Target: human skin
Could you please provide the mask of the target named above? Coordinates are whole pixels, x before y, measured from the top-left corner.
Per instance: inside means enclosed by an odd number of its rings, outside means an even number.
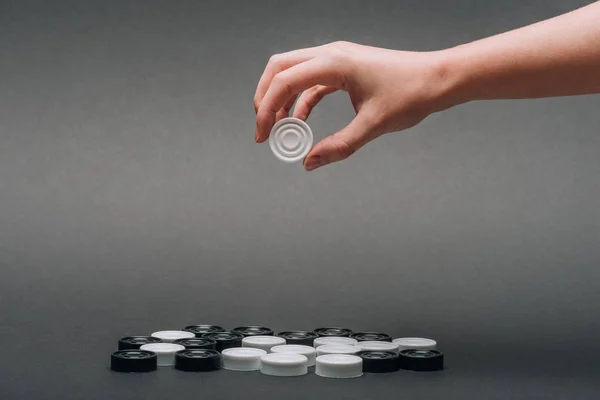
[[[515,30],[447,49],[427,52],[412,52],[378,48],[345,42],[338,42],[316,47],[296,50],[272,56],[259,80],[254,99],[256,118],[255,140],[259,143],[266,141],[275,122],[289,116],[293,106],[293,117],[306,120],[315,106],[328,94],[341,90],[347,92],[357,115],[347,126],[316,144],[304,160],[304,167],[308,171],[346,159],[366,144],[385,134],[404,130],[413,127],[433,113],[473,101],[497,99],[524,99],[580,95],[600,93],[600,1],[568,13]]]

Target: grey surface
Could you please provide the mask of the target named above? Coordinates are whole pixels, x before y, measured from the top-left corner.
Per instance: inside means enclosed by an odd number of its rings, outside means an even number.
[[[433,116],[412,130],[379,139],[343,163],[310,173],[278,161],[266,145],[255,145],[252,93],[270,54],[342,39],[384,47],[425,50],[447,47],[550,17],[587,3],[561,0],[477,1],[458,0],[398,1],[302,1],[291,2],[259,1],[216,2],[144,1],[0,2],[0,399],[117,399],[232,398],[343,399],[420,398],[502,399],[513,398],[575,399],[598,398],[600,305],[600,96],[470,104]],[[109,355],[121,336],[181,327],[195,322],[228,326],[257,323],[283,330],[335,325],[361,330],[381,330],[395,336],[416,335],[436,338],[446,354],[448,370],[433,374],[402,373],[345,381],[319,379],[314,375],[297,379],[274,379],[255,374],[222,372],[199,376],[162,370],[151,375],[127,376],[108,371]],[[345,125],[353,115],[344,95],[328,97],[309,120],[318,139]]]

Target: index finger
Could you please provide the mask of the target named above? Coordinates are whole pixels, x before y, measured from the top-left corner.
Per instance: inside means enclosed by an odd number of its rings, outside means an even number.
[[[289,98],[305,90],[317,85],[323,85],[339,89],[343,89],[343,78],[340,70],[340,66],[327,57],[318,57],[294,66],[278,74],[273,78],[261,103],[257,112],[257,124],[256,141],[260,143],[266,140],[275,122],[276,113],[280,110]]]
[[[323,53],[323,46],[318,46],[316,47],[300,49],[272,56],[267,64],[257,86],[254,97],[254,103],[255,111],[257,112],[274,76],[283,71],[296,65],[309,60]]]

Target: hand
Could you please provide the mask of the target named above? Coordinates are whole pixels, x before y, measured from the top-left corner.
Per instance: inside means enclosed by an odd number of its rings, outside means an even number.
[[[432,113],[474,100],[532,98],[600,93],[600,0],[572,12],[522,28],[449,49],[433,52],[409,52],[388,50],[342,42],[280,54],[271,58],[257,87],[254,103],[257,114],[256,142],[264,142],[276,121],[287,116],[295,102],[293,116],[305,120],[312,110],[325,95],[340,90],[348,92],[357,115],[346,127],[323,140],[314,147],[304,160],[305,169],[310,170],[345,159],[369,142],[383,134],[403,130],[415,125]]]
[[[342,42],[317,47],[298,50],[272,56],[259,82],[254,99],[256,114],[256,142],[261,143],[268,139],[269,134],[275,122],[288,116],[295,102],[293,117],[306,120],[315,106],[328,94],[341,90],[348,93],[357,116],[344,128],[316,144],[304,160],[305,169],[310,170],[345,159],[374,139],[384,134],[407,129],[420,122],[432,113],[449,107],[443,101],[446,86],[439,52],[408,52],[383,49]]]

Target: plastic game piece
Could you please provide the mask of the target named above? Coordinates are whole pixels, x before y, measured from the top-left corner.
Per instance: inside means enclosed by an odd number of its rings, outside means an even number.
[[[157,363],[158,367],[163,367],[170,366],[174,365],[175,359],[175,353],[181,350],[185,350],[184,346],[172,343],[152,343],[141,346],[141,350],[149,351],[155,353],[157,356]]]
[[[265,350],[254,348],[248,348],[241,347],[237,348],[230,348],[223,350],[221,354],[222,368],[224,369],[236,371],[252,371],[260,369],[261,357],[267,354]]]
[[[318,337],[317,334],[311,331],[288,331],[282,332],[276,335],[285,339],[287,344],[292,344],[309,346],[313,346],[314,340]]]
[[[185,331],[175,330],[168,330],[164,331],[160,331],[152,333],[151,336],[159,339],[166,343],[171,343],[175,340],[180,339],[187,339],[195,337],[193,333]]]
[[[315,365],[315,361],[317,354],[316,350],[313,346],[299,345],[292,345],[288,344],[286,345],[275,346],[271,348],[271,353],[289,353],[300,354],[306,356],[308,360],[308,367],[311,367]]]
[[[188,350],[216,350],[216,341],[212,339],[206,338],[199,338],[196,337],[188,339],[177,339],[172,343],[177,344],[184,346]]]
[[[308,371],[308,358],[302,354],[288,353],[270,353],[261,357],[261,363],[260,370],[262,374],[273,376],[299,376],[306,375]]]
[[[159,343],[163,341],[159,339],[151,336],[130,336],[121,338],[118,342],[118,350],[130,350],[139,349],[142,345],[150,343]]]
[[[272,329],[266,327],[256,326],[241,326],[243,327],[238,327],[232,330],[232,332],[239,333],[245,337],[252,336],[271,336],[275,334]]]
[[[155,371],[157,368],[157,356],[154,352],[135,349],[137,350],[120,350],[111,354],[111,368],[113,371],[130,373],[139,372],[146,372]]]
[[[399,366],[401,369],[415,371],[438,371],[443,369],[444,358],[442,353],[436,350],[405,349],[400,351],[399,356]]]
[[[399,360],[397,352],[379,351],[363,351],[356,354],[363,359],[363,372],[374,373],[385,373],[398,371],[399,367]]]
[[[400,350],[409,349],[432,350],[436,349],[438,343],[434,340],[426,338],[410,337],[406,337],[404,338],[397,338],[393,340],[393,343],[397,344]]]
[[[184,331],[191,332],[195,334],[195,336],[200,337],[205,333],[220,332],[224,332],[225,330],[223,327],[215,325],[189,325],[182,329]]]
[[[363,341],[359,342],[355,345],[363,351],[376,351],[393,352],[397,354],[399,351],[398,345],[392,342],[380,341]]]
[[[280,160],[289,163],[293,163],[304,159],[311,149],[313,145],[313,133],[307,123],[297,118],[285,118],[275,123],[270,133],[269,142],[270,147],[275,156]]]
[[[342,337],[326,336],[324,337],[319,337],[314,340],[313,346],[316,348],[323,345],[335,344],[344,345],[355,345],[359,342],[355,339],[347,337]]]
[[[359,342],[364,341],[384,341],[391,342],[392,338],[388,335],[384,333],[376,332],[358,332],[360,333],[355,333],[351,335],[351,338],[353,338],[359,341]]]
[[[353,331],[349,329],[336,327],[329,327],[327,328],[319,328],[314,331],[319,337],[350,337],[353,333]]]
[[[242,347],[258,348],[266,351],[270,352],[272,347],[286,344],[286,340],[283,338],[275,336],[249,336],[242,339]]]
[[[317,357],[315,373],[319,376],[329,378],[354,378],[362,376],[363,372],[362,364],[363,364],[362,358],[355,355],[341,354],[330,354]]]
[[[242,334],[231,332],[211,332],[203,334],[202,338],[208,338],[214,340],[216,343],[216,350],[220,352],[226,349],[231,348],[241,347],[243,336]]]
[[[174,368],[178,370],[190,372],[206,372],[218,370],[221,368],[221,355],[217,350],[201,349],[195,349],[191,350],[187,349],[186,350],[182,350],[175,353],[175,363]]]
[[[351,345],[335,344],[329,344],[327,345],[323,345],[316,348],[318,356],[329,354],[355,354],[359,352],[360,348],[356,346]]]

